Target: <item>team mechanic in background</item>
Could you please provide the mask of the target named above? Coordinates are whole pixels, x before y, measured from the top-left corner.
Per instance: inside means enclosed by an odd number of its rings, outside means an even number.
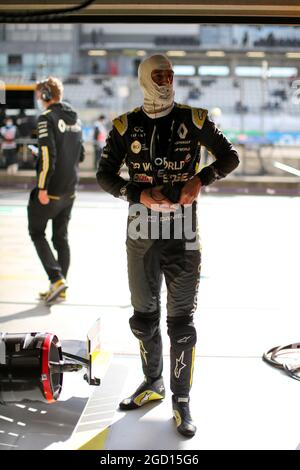
[[[37,181],[36,186],[31,192],[28,207],[28,222],[29,232],[39,257],[50,281],[50,287],[48,291],[40,294],[40,298],[48,302],[65,299],[67,286],[66,279],[70,263],[70,249],[68,241],[68,226],[74,201],[76,188],[78,181],[78,165],[84,158],[84,148],[82,142],[82,133],[81,124],[75,111],[67,104],[61,101],[63,94],[63,85],[60,80],[50,76],[47,80],[37,83],[36,94],[38,105],[43,111],[38,120],[38,155],[36,168],[37,172]],[[52,241],[57,254],[57,259],[54,255],[46,238],[45,233],[47,222],[52,219]]]
[[[144,105],[115,119],[98,167],[97,178],[99,185],[114,196],[126,198],[130,202],[127,237],[127,248],[129,284],[134,312],[130,320],[131,330],[139,341],[142,364],[145,380],[129,398],[125,398],[119,405],[123,411],[137,408],[152,400],[165,398],[165,390],[162,375],[163,364],[160,325],[160,292],[163,273],[165,278],[168,296],[167,305],[167,323],[171,346],[170,352],[172,404],[178,432],[186,436],[193,436],[197,429],[191,418],[189,406],[189,394],[192,383],[196,338],[196,332],[193,321],[200,275],[200,243],[196,232],[194,244],[188,243],[186,224],[197,225],[196,201],[202,187],[224,177],[238,166],[239,160],[236,150],[209,118],[205,109],[198,109],[174,103],[173,78],[172,64],[165,55],[152,55],[140,64],[138,73],[140,85],[144,95]],[[147,235],[141,230],[139,237],[133,229],[135,220],[141,221],[140,215],[146,211],[149,225],[158,219],[160,231],[158,238],[155,230],[148,230]],[[216,159],[213,163],[199,171],[201,145],[206,146]],[[126,181],[119,176],[119,170],[124,160],[128,168],[130,180]],[[181,216],[182,228],[179,236],[174,227]],[[192,217],[187,217],[189,207],[192,213]],[[169,230],[164,230],[167,221]]]

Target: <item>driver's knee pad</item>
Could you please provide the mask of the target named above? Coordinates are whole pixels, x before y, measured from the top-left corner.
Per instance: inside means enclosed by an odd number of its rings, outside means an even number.
[[[145,313],[134,311],[134,315],[129,319],[130,328],[133,333],[139,340],[146,341],[151,339],[159,330],[159,319],[160,315],[156,312],[150,313]]]
[[[188,317],[177,317],[173,318],[169,318],[167,321],[168,325],[168,334],[170,338],[171,346],[176,349],[185,350],[191,349],[195,346],[197,339],[197,335],[195,327],[192,320]]]

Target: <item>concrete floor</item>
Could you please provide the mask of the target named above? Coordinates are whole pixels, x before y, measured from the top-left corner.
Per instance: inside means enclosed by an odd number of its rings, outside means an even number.
[[[2,190],[0,196],[0,331],[5,332],[49,331],[54,333],[62,340],[64,349],[77,348],[85,341],[87,331],[96,319],[100,317],[102,349],[111,357],[100,373],[103,382],[100,387],[89,387],[82,377],[82,373],[65,374],[63,391],[58,402],[50,406],[40,402],[24,402],[0,405],[0,449],[67,449],[84,448],[85,441],[97,449],[296,449],[300,443],[298,398],[300,384],[283,373],[268,366],[261,360],[262,353],[273,346],[299,341],[300,321],[299,309],[300,223],[300,197],[258,196],[226,196],[204,195],[200,198],[199,213],[203,253],[203,265],[197,311],[195,317],[198,333],[197,353],[190,407],[199,430],[193,439],[185,439],[176,432],[171,413],[171,394],[168,389],[167,398],[160,404],[152,404],[128,413],[117,411],[118,402],[133,391],[142,379],[137,343],[129,331],[128,320],[131,315],[130,297],[127,285],[125,242],[127,204],[99,192],[79,192],[70,226],[72,256],[67,303],[47,307],[36,300],[37,292],[47,289],[47,280],[27,233],[26,207],[28,192],[20,190]],[[168,386],[169,343],[166,333],[164,308],[162,325],[164,339],[165,381]]]

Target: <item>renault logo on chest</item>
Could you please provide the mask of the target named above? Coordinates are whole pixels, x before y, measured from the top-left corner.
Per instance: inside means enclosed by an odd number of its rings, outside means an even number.
[[[188,131],[184,123],[181,123],[177,131],[178,134],[181,139],[185,139],[186,135],[187,135]]]
[[[142,146],[140,142],[136,140],[134,141],[133,141],[131,145],[131,149],[133,153],[138,154],[141,150]]]

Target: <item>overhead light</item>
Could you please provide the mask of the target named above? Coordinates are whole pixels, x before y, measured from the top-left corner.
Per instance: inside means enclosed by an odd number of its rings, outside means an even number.
[[[259,51],[250,51],[245,54],[249,57],[256,58],[260,58],[265,57],[265,52]]]
[[[136,50],[136,55],[142,57],[146,55],[146,51],[144,50],[138,50],[137,52]]]
[[[223,51],[219,51],[215,50],[217,51],[207,51],[206,54],[208,57],[223,57],[225,56],[225,52]]]
[[[236,66],[235,69],[235,75],[239,76],[250,77],[261,77],[263,73],[263,69],[262,67],[254,66]]]
[[[174,74],[178,76],[191,76],[195,75],[195,66],[189,65],[174,65],[173,68]]]
[[[292,58],[296,59],[300,58],[300,52],[288,52],[284,55],[286,55],[286,57],[290,58],[294,59]]]
[[[283,66],[279,67],[270,67],[268,70],[268,76],[270,77],[283,78],[287,78],[296,77],[298,72],[298,71],[297,67],[288,67]]]
[[[167,51],[166,55],[174,57],[182,57],[186,56],[186,52],[184,51],[177,50],[173,50],[171,51]]]
[[[228,66],[222,66],[214,65],[216,66],[211,66],[207,65],[209,66],[200,66],[198,67],[198,71],[199,75],[203,75],[222,76],[228,76],[230,71]]]
[[[89,50],[88,53],[89,56],[103,56],[107,55],[107,51],[105,50]]]

